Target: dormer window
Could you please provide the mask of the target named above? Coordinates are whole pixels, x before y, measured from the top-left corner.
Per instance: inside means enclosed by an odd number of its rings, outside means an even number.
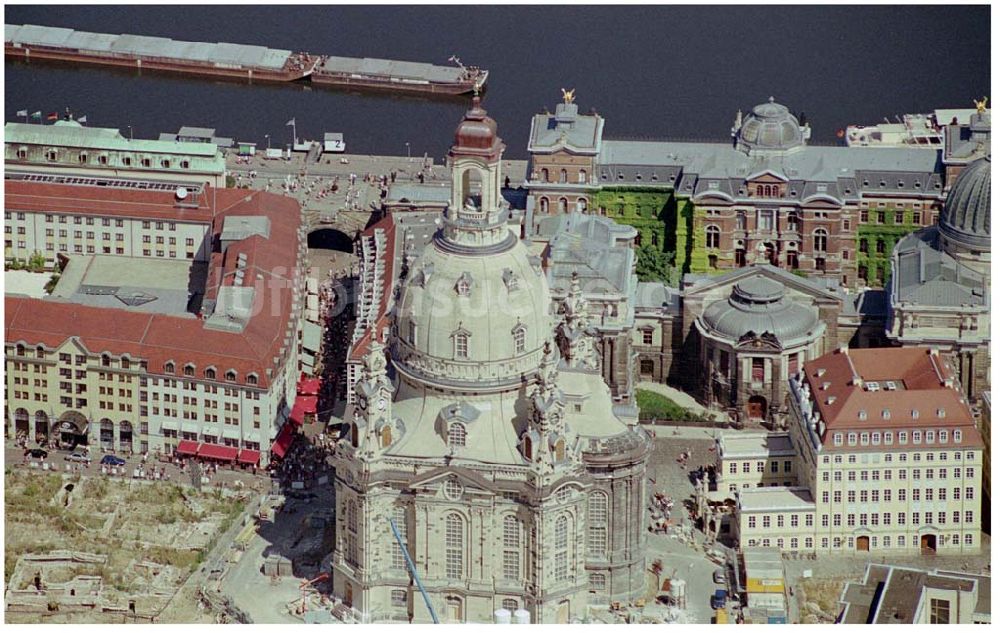
[[[210,380],[215,380],[216,378],[216,370],[213,368],[209,368],[205,370],[205,377]]]
[[[174,374],[175,372],[175,365],[173,362],[169,361],[168,362],[164,364],[164,372],[170,374]]]
[[[469,341],[470,333],[462,328],[453,333],[454,354],[456,359],[467,359],[469,356]]]
[[[510,269],[504,269],[502,274],[502,278],[508,290],[509,291],[513,291],[518,289],[519,285],[519,279],[515,273]]]
[[[194,377],[195,373],[195,368],[193,364],[188,364],[184,366],[183,375],[187,377]]]
[[[955,429],[953,433],[954,442],[959,444],[962,440],[962,431],[959,429]]]
[[[250,374],[249,376],[248,374],[246,381],[248,385],[252,386],[256,386],[258,383],[258,378],[256,374]]]
[[[515,353],[519,354],[524,353],[525,349],[526,331],[526,327],[520,324],[514,328],[512,332]]]
[[[101,366],[104,367],[111,367],[111,360],[109,355],[107,354],[102,354],[101,359]]]
[[[467,273],[463,273],[456,283],[455,289],[458,295],[466,297],[470,295],[472,280],[471,276]]]
[[[940,418],[944,418],[945,416],[945,409],[941,408],[937,408],[937,417]]]
[[[448,428],[448,445],[454,447],[462,447],[466,446],[467,431],[462,423],[456,422],[452,422]]]
[[[235,382],[237,377],[236,372],[232,370],[228,370],[225,375],[225,380],[228,382]]]

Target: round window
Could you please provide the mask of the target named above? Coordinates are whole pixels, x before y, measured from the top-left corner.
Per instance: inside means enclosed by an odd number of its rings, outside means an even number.
[[[449,499],[455,500],[460,498],[463,492],[463,486],[458,480],[450,479],[444,484],[444,494]]]

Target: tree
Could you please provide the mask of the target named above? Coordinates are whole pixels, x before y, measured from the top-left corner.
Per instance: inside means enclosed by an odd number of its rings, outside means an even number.
[[[674,258],[674,253],[661,251],[658,247],[646,244],[636,248],[636,273],[640,281],[644,282],[653,281],[672,282],[672,276],[671,263]]]

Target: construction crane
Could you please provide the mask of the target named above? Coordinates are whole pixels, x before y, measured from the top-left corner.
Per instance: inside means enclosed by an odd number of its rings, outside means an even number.
[[[410,577],[414,581],[423,597],[425,603],[434,624],[440,623],[428,594],[423,586],[418,574],[415,566],[404,543],[393,518],[387,516],[391,530],[404,557]]]
[[[329,573],[325,572],[310,580],[303,580],[300,584],[300,589],[302,593],[301,604],[300,609],[301,613],[305,613],[306,599],[306,590],[314,584],[318,582],[322,582],[330,579]]]

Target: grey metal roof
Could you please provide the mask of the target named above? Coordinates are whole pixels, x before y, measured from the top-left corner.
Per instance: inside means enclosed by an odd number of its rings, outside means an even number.
[[[568,214],[544,217],[539,221],[537,235],[550,237],[548,278],[551,287],[569,288],[569,281],[574,272],[578,273],[585,293],[620,293],[631,296],[636,281],[634,273],[634,254],[630,246],[616,245],[616,240],[634,236],[635,228],[617,224],[608,218],[575,212]]]
[[[637,286],[636,297],[635,302],[636,308],[676,310],[680,309],[680,299],[681,295],[679,289],[667,286],[661,282],[640,282]]]
[[[451,186],[447,185],[400,182],[391,184],[386,199],[388,203],[397,202],[449,204],[451,197]]]
[[[533,117],[529,141],[529,152],[552,150],[562,147],[570,147],[585,153],[597,153],[600,149],[604,120],[596,114],[580,115],[576,104],[561,103],[557,105],[555,114],[537,114]]]
[[[893,304],[903,302],[927,306],[960,306],[964,305],[989,306],[989,296],[983,276],[960,263],[940,248],[938,228],[929,227],[905,237],[897,244],[893,253]]]
[[[796,117],[790,113],[787,107],[774,102],[773,96],[768,103],[757,105],[741,124],[738,136],[739,143],[742,149],[749,152],[783,150],[788,150],[802,146],[805,142],[803,132]]]
[[[734,284],[731,296],[727,299],[719,300],[706,307],[700,319],[707,327],[719,334],[736,341],[746,334],[752,332],[758,335],[771,332],[783,345],[816,332],[819,321],[818,312],[813,308],[796,302],[786,297],[786,287],[778,281],[759,273],[741,280]]]
[[[275,49],[253,45],[178,41],[168,38],[127,34],[117,35],[93,33],[68,29],[29,25],[5,25],[5,40],[28,45],[72,48],[87,51],[204,62],[273,69],[281,69],[291,54],[291,50]]]
[[[694,195],[702,189],[695,187],[699,180],[734,181],[725,191],[732,191],[753,174],[769,170],[793,182],[830,184],[827,194],[838,200],[856,199],[860,190],[870,193],[910,193],[939,195],[942,185],[938,173],[939,153],[917,148],[806,146],[793,152],[750,157],[727,143],[704,143],[661,141],[624,141],[604,140],[598,159],[599,180],[604,186],[625,185],[673,186],[682,195]],[[796,188],[797,199],[805,200],[810,192]]]

